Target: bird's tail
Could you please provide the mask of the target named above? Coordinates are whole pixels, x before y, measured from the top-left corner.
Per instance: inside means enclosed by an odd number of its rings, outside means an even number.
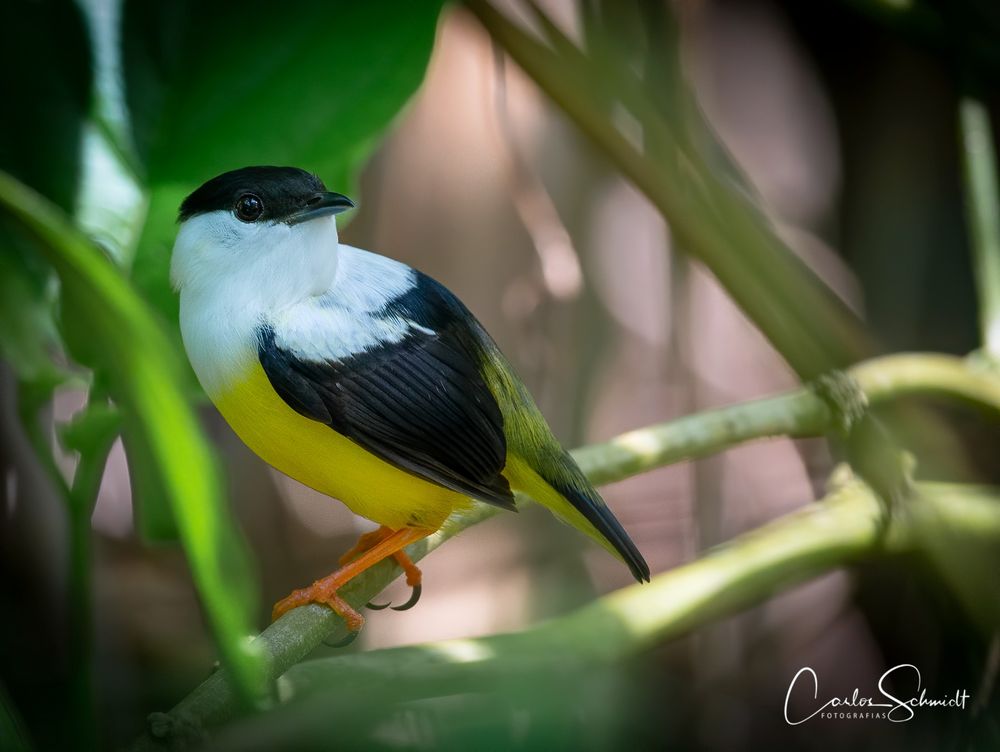
[[[626,564],[638,581],[649,581],[650,575],[649,567],[635,545],[597,491],[586,478],[568,453],[560,448],[551,452],[560,456],[545,457],[543,461],[529,463],[517,454],[509,453],[505,474],[515,490],[522,491],[553,512],[565,522],[585,533]]]
[[[649,581],[649,567],[636,547],[606,504],[572,458],[556,440],[525,386],[514,374],[509,364],[487,333],[480,329],[480,343],[483,348],[481,364],[486,381],[503,414],[505,436],[507,440],[507,462],[503,472],[513,490],[524,492],[549,509],[560,519],[585,533],[626,564],[638,581]]]

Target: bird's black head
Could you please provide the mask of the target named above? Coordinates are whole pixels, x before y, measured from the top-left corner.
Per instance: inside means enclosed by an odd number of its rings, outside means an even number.
[[[294,224],[318,217],[339,213],[355,205],[347,196],[327,191],[322,181],[315,175],[295,167],[253,166],[226,172],[209,180],[188,196],[179,207],[179,222],[197,215],[217,211],[229,211],[242,222],[282,222]]]

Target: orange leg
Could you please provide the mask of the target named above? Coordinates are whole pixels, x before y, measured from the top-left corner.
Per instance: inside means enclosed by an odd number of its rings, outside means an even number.
[[[376,530],[362,534],[357,542],[353,547],[340,557],[339,564],[344,566],[392,534],[392,529],[384,525]],[[405,551],[399,550],[393,556],[406,575],[407,584],[412,587],[420,586],[422,575],[420,570],[412,561]]]
[[[393,530],[383,525],[376,530],[362,534],[354,546],[339,558],[339,565],[344,566],[392,534]]]
[[[355,577],[387,557],[399,554],[405,557],[406,563],[400,562],[407,574],[407,583],[414,577],[419,584],[420,572],[401,549],[431,534],[432,529],[404,528],[397,531],[382,535],[381,539],[355,559],[328,576],[315,582],[311,586],[295,591],[275,605],[272,612],[272,620],[275,620],[291,609],[310,603],[323,603],[343,618],[351,632],[359,631],[364,623],[364,618],[338,595],[338,590]],[[382,529],[366,535],[382,533]]]
[[[357,542],[353,547],[340,557],[339,564],[342,566],[347,564],[392,534],[392,529],[383,525],[376,530],[362,534]],[[420,587],[422,583],[422,575],[421,571],[404,551],[400,550],[393,554],[394,558],[405,573],[407,584],[412,588]]]

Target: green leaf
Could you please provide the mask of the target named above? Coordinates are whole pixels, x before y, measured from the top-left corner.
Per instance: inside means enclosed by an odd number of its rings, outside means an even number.
[[[89,43],[82,17],[72,0],[13,0],[5,6],[4,20],[0,27],[0,94],[5,108],[4,135],[0,142],[0,168],[9,172],[68,211],[73,206],[79,173],[81,128],[90,103],[91,64]],[[51,357],[62,349],[54,318],[55,312],[51,270],[33,254],[33,249],[5,222],[0,223],[0,356],[12,366],[21,381],[32,381],[51,389],[63,378],[53,362]]]
[[[133,278],[150,301],[173,321],[178,305],[168,283],[169,252],[176,228],[174,222],[181,198],[207,179],[226,170],[257,164],[295,165],[315,172],[334,190],[348,191],[354,172],[372,148],[374,137],[386,127],[422,81],[432,47],[441,0],[384,0],[374,3],[322,0],[305,0],[277,9],[272,2],[249,0],[239,3],[203,3],[192,0],[164,3],[130,0],[125,4],[123,41],[127,100],[132,114],[134,136],[150,190],[149,218],[139,243]]]
[[[0,93],[4,106],[4,134],[0,142],[0,169],[6,170],[66,210],[72,210],[80,170],[79,157],[82,123],[90,107],[91,83],[91,61],[89,41],[79,9],[72,0],[13,0],[5,3],[3,21],[0,25]]]
[[[59,434],[61,442],[65,448],[83,455],[92,453],[95,448],[105,445],[109,438],[117,434],[120,430],[122,418],[120,411],[112,405],[96,401],[91,394],[91,400],[85,409],[76,414],[70,422],[60,427]]]
[[[20,380],[45,384],[53,388],[63,380],[63,372],[53,363],[53,356],[62,350],[60,338],[54,319],[55,303],[48,267],[26,249],[24,240],[13,232],[4,220],[0,225],[0,236],[3,240],[0,246],[0,355],[14,370]]]
[[[51,203],[5,173],[0,173],[0,213],[6,214],[31,240],[60,277],[65,317],[74,319],[78,325],[67,342],[74,353],[84,353],[106,381],[107,390],[122,412],[124,430],[149,458],[147,470],[168,498],[180,530],[194,578],[223,657],[233,670],[237,689],[245,700],[257,696],[263,674],[255,654],[251,653],[244,639],[251,631],[255,589],[245,548],[225,505],[221,480],[214,454],[184,396],[178,354],[150,310],[109,259],[71,226],[70,220]]]

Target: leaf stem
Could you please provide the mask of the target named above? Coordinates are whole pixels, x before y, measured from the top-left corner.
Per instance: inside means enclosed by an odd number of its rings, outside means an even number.
[[[991,358],[1000,360],[1000,192],[997,175],[997,160],[988,110],[982,101],[966,95],[959,103],[960,136],[963,160],[967,219],[971,241],[975,274],[979,295],[980,323],[984,349]]]
[[[79,749],[98,749],[93,656],[92,569],[91,554],[91,518],[110,450],[118,434],[119,424],[116,420],[103,427],[99,434],[91,436],[87,452],[82,452],[67,499],[69,518],[69,621],[71,633],[69,637],[70,691],[74,719],[75,743]]]

